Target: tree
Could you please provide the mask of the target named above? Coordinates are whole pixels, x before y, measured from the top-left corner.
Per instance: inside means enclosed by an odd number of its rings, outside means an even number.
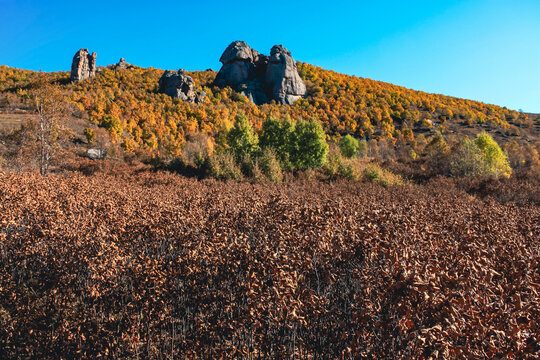
[[[296,125],[290,141],[289,151],[291,162],[295,168],[302,169],[313,169],[321,166],[325,164],[328,151],[328,146],[325,133],[319,121],[315,120],[308,121],[299,121]]]
[[[342,155],[348,158],[351,158],[357,156],[359,151],[359,142],[355,138],[348,134],[340,140],[339,145]]]
[[[455,177],[473,177],[485,173],[484,158],[482,152],[474,142],[466,138],[459,143],[459,144],[453,151],[451,155],[450,172]]]
[[[246,155],[251,155],[255,153],[259,150],[258,142],[258,138],[256,134],[254,134],[252,126],[245,114],[241,113],[235,117],[235,123],[233,127],[227,135],[227,142],[237,162],[241,161]]]
[[[282,164],[286,168],[290,167],[289,154],[289,143],[295,126],[288,116],[287,118],[280,122],[277,118],[269,116],[262,125],[262,130],[259,143],[262,149],[266,149],[270,148],[274,150],[276,155]]]
[[[479,133],[474,141],[474,142],[481,152],[482,152],[485,166],[485,172],[496,177],[502,176],[505,177],[510,177],[512,170],[508,162],[508,156],[503,151],[495,140],[486,132]]]
[[[45,177],[47,176],[51,160],[53,156],[58,137],[59,121],[66,117],[68,108],[63,95],[59,87],[48,82],[42,77],[34,85],[34,93],[33,91],[35,106],[39,120],[38,132],[39,148],[39,160],[40,174]]]

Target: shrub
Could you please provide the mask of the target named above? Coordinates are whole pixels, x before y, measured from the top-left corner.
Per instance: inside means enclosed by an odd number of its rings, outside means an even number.
[[[90,128],[85,128],[83,132],[87,140],[87,143],[90,145],[94,144],[97,138],[94,129]]]
[[[371,163],[363,170],[363,175],[364,179],[370,182],[378,183],[384,186],[395,185],[402,185],[403,181],[401,177],[395,174],[388,170],[382,168],[379,164],[375,163]]]
[[[234,179],[238,179],[242,178],[242,172],[240,168],[237,164],[232,153],[227,152],[223,152],[225,153],[215,154],[207,158],[207,167],[209,176],[213,177],[217,179],[225,180]]]
[[[350,135],[347,135],[341,139],[339,143],[339,147],[342,155],[348,158],[356,157],[358,155],[359,149],[359,142],[355,138]]]
[[[427,163],[435,173],[442,174],[448,174],[448,156],[450,151],[450,147],[445,140],[443,136],[440,132],[437,132],[430,140],[426,146],[425,151],[427,155]]]
[[[337,177],[339,173],[339,168],[341,164],[342,159],[339,153],[331,150],[327,157],[327,161],[324,167],[324,169],[325,173],[331,177]]]
[[[368,153],[368,144],[366,140],[364,139],[363,139],[359,141],[358,154],[359,157],[363,158],[367,157]]]
[[[214,149],[213,143],[210,137],[203,133],[198,133],[190,136],[184,145],[182,150],[182,154],[185,160],[188,164],[197,166],[198,167],[202,167],[205,163],[207,158],[213,153]]]
[[[275,183],[279,183],[283,181],[283,175],[282,168],[275,151],[271,148],[266,148],[261,156],[258,161],[258,163],[263,174],[271,181]]]
[[[360,177],[355,165],[352,160],[346,160],[340,164],[339,171],[339,175],[344,178],[351,181],[354,180],[358,180],[359,178]]]
[[[317,168],[325,164],[328,151],[328,145],[326,142],[326,136],[321,124],[315,120],[308,121],[301,121],[297,123],[291,137],[289,151],[291,162],[295,168],[304,170]]]
[[[357,168],[357,164],[354,159],[343,158],[339,151],[332,150],[331,149],[327,157],[327,161],[324,166],[324,170],[326,174],[333,178],[342,177],[348,180],[356,180],[360,177]]]
[[[245,155],[251,155],[259,150],[258,143],[258,138],[256,134],[254,134],[252,126],[245,114],[238,114],[235,119],[235,123],[233,127],[227,135],[227,143],[233,153],[235,158],[238,162],[242,160]]]
[[[121,146],[124,150],[125,151],[129,153],[133,153],[135,150],[135,142],[130,138],[127,137],[123,139]]]
[[[123,128],[121,122],[121,121],[118,117],[111,115],[104,115],[101,119],[99,123],[100,126],[106,129],[110,132],[111,135],[116,136],[114,135],[119,135],[123,132]]]

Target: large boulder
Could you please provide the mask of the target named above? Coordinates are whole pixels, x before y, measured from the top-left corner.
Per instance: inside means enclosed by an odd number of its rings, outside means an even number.
[[[291,104],[302,97],[306,94],[306,87],[298,73],[296,64],[289,51],[281,45],[276,45],[272,47],[266,74],[266,80],[265,84],[270,97],[280,103],[285,104]]]
[[[97,54],[94,52],[90,55],[88,49],[81,49],[74,55],[71,68],[71,81],[76,82],[88,79],[95,76],[96,70],[96,62]]]
[[[165,71],[159,81],[159,92],[164,93],[172,97],[178,98],[182,100],[197,103],[201,103],[207,94],[203,91],[196,93],[194,86],[193,77],[186,75],[184,68],[179,70],[175,71],[169,70]]]
[[[229,86],[245,95],[250,101],[258,105],[274,100],[283,104],[291,104],[296,100],[304,95],[306,91],[303,83],[298,74],[296,65],[289,52],[280,45],[272,47],[272,54],[270,58],[250,48],[248,44],[243,41],[235,41],[226,48],[220,59],[223,65],[216,77],[215,84],[222,87]],[[275,64],[270,63],[274,57]]]

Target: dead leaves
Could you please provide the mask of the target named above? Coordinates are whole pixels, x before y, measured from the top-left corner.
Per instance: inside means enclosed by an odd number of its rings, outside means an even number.
[[[221,358],[246,357],[277,358],[322,358],[534,358],[538,345],[539,282],[538,239],[540,216],[538,207],[521,208],[476,200],[456,190],[435,186],[386,189],[369,184],[294,183],[274,186],[194,181],[163,173],[139,173],[128,176],[52,176],[46,180],[28,175],[0,175],[0,294],[0,349],[3,358],[183,357]]]

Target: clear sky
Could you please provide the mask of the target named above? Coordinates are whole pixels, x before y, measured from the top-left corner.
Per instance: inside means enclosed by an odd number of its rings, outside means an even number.
[[[81,47],[97,52],[97,65],[115,64],[120,57],[139,66],[166,69],[184,68],[188,70],[220,69],[219,57],[227,45],[234,40],[244,40],[258,51],[268,54],[272,44],[282,44],[292,51],[294,59],[344,73],[389,82],[410,88],[482,101],[525,111],[540,113],[540,0],[400,1],[395,0],[365,1],[283,1],[279,0],[263,1],[113,1],[0,0],[0,64],[21,68],[46,71],[69,70],[74,53]]]

